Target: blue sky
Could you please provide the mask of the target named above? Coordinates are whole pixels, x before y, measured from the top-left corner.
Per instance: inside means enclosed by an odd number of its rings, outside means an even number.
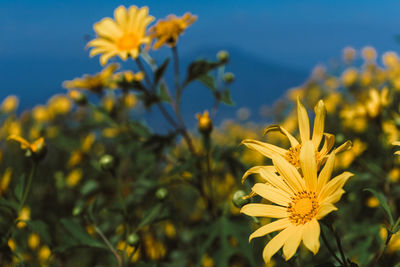
[[[234,47],[266,61],[270,61],[308,71],[317,63],[327,62],[334,57],[338,58],[343,47],[350,45],[359,48],[365,45],[374,45],[380,52],[388,50],[399,50],[400,46],[393,37],[400,32],[400,1],[390,0],[373,1],[365,0],[284,1],[258,0],[183,1],[179,0],[117,1],[95,0],[85,1],[71,0],[67,1],[45,0],[2,0],[0,12],[0,63],[0,82],[3,86],[0,97],[10,93],[24,94],[31,88],[44,95],[48,94],[50,90],[61,90],[61,81],[85,73],[91,73],[99,70],[98,58],[90,59],[84,48],[86,43],[84,36],[94,36],[92,25],[104,17],[113,15],[113,10],[120,4],[126,5],[149,6],[151,15],[161,19],[171,13],[180,15],[189,10],[200,18],[181,40],[181,51],[186,54],[204,47]],[[52,84],[45,82],[48,75],[53,75]],[[40,99],[40,94],[29,98],[36,101]],[[18,80],[10,81],[10,77]]]

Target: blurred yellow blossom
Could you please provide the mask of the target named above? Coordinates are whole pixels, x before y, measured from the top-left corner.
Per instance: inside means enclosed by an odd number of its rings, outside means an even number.
[[[372,118],[374,118],[380,114],[382,108],[388,105],[389,101],[388,97],[389,91],[387,87],[384,87],[381,92],[375,89],[370,89],[369,92],[368,99],[365,106],[369,116]]]
[[[368,207],[373,208],[375,208],[379,206],[379,200],[374,196],[368,198],[366,203]]]
[[[39,156],[40,155],[45,152],[46,148],[46,144],[44,138],[42,137],[38,139],[31,143],[29,142],[25,139],[20,136],[14,135],[10,135],[7,140],[11,140],[15,141],[19,143],[22,150],[28,150],[32,153]]]
[[[179,36],[183,34],[185,30],[197,20],[197,16],[195,16],[190,13],[186,13],[181,17],[177,17],[174,15],[169,15],[166,19],[162,20],[158,20],[157,24],[149,29],[149,34],[152,39],[157,39],[153,46],[153,49],[158,49],[165,44],[171,47],[175,47],[177,43]]]
[[[51,255],[51,251],[49,247],[46,245],[42,245],[44,246],[41,246],[38,252],[38,258],[41,263],[44,263],[48,261]]]
[[[66,182],[67,186],[71,187],[75,187],[80,181],[82,178],[82,170],[81,168],[78,168],[71,170],[67,177],[66,178]]]
[[[12,175],[13,172],[11,167],[8,167],[5,171],[0,181],[0,196],[2,196],[7,189],[10,183]]]
[[[213,128],[213,124],[208,112],[207,110],[202,113],[204,114],[196,114],[196,117],[198,121],[198,130],[201,132],[205,133],[209,133],[211,132]]]
[[[9,240],[8,238],[8,247],[9,247],[11,251],[15,251],[16,247],[16,243],[14,239],[10,238]]]
[[[24,206],[19,213],[19,215],[17,219],[18,222],[17,225],[18,228],[24,228],[28,225],[23,221],[26,221],[30,219],[30,208],[26,206]]]
[[[114,72],[118,69],[119,65],[117,64],[111,64],[106,66],[102,71],[94,75],[85,75],[81,78],[76,78],[71,81],[65,81],[62,86],[69,89],[85,89],[92,92],[97,93],[101,93],[104,89],[108,87],[110,83]]]
[[[390,181],[394,182],[394,183],[398,181],[400,177],[400,168],[396,167],[397,168],[394,168],[390,170],[388,175],[390,180]]]
[[[354,48],[350,47],[345,47],[343,50],[343,59],[346,63],[350,63],[354,61],[356,54],[356,50]]]
[[[397,53],[395,52],[389,51],[391,52],[387,52],[382,55],[382,61],[385,66],[389,68],[393,68],[397,67],[399,63],[399,59]]]
[[[57,94],[59,95],[54,95],[53,98],[52,96],[48,102],[48,109],[52,114],[53,116],[61,114],[59,115],[62,115],[67,114],[71,109],[72,108],[72,104],[69,98],[65,95]]]
[[[18,97],[14,95],[9,95],[11,96],[6,97],[1,104],[1,108],[2,112],[8,113],[13,112],[17,109],[19,102],[19,101]]]
[[[341,80],[344,86],[349,87],[353,85],[357,80],[358,76],[358,71],[354,68],[347,68],[343,73],[341,77]]]
[[[40,242],[40,238],[38,234],[36,233],[31,233],[28,237],[27,243],[30,249],[34,250],[39,246]]]
[[[41,105],[36,105],[32,111],[32,115],[33,117],[36,121],[41,123],[49,121],[51,118],[51,114],[48,110],[46,106]]]
[[[363,59],[368,62],[370,62],[370,63],[375,61],[377,56],[376,50],[372,47],[371,46],[367,46],[363,48],[361,52],[362,54]]]
[[[103,19],[94,25],[94,29],[97,35],[97,38],[89,42],[87,46],[93,48],[90,52],[91,57],[100,54],[100,64],[105,65],[109,59],[118,56],[125,61],[130,57],[136,59],[139,54],[141,45],[150,43],[151,39],[146,34],[146,28],[154,19],[154,17],[148,15],[148,8],[146,7],[139,8],[136,6],[130,6],[127,10],[124,6],[120,6],[114,10],[114,20],[108,17]]]

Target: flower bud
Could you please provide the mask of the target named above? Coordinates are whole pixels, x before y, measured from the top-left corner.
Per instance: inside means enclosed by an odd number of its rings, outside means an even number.
[[[220,62],[224,63],[228,62],[229,58],[229,54],[226,50],[222,50],[217,53],[217,58]]]
[[[165,188],[159,188],[156,192],[155,194],[157,198],[161,200],[165,199],[168,195],[168,190]]]
[[[233,194],[232,201],[235,206],[239,208],[240,208],[245,205],[249,203],[250,203],[250,199],[245,197],[247,196],[246,193],[242,190],[238,190]]]
[[[101,169],[104,171],[113,171],[115,167],[115,162],[114,157],[108,154],[106,154],[101,157],[99,161]]]
[[[79,216],[82,212],[83,209],[81,205],[79,205],[75,207],[74,208],[72,212],[72,215],[75,216]]]
[[[209,116],[209,112],[205,110],[203,114],[197,114],[196,117],[198,121],[198,128],[199,132],[206,134],[210,133],[212,131],[213,127],[212,121],[210,117]]]
[[[224,76],[224,80],[227,84],[228,82],[228,84],[233,82],[235,78],[233,73],[229,72],[227,72],[227,74],[226,72]]]
[[[131,246],[135,246],[139,243],[140,239],[140,237],[135,233],[130,234],[127,238],[127,243]]]
[[[85,105],[87,102],[87,98],[85,94],[77,90],[70,90],[68,93],[68,95],[76,104],[81,105]]]

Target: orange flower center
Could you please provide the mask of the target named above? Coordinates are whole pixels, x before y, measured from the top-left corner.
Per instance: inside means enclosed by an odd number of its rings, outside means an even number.
[[[139,39],[135,34],[129,33],[131,34],[126,34],[124,35],[116,41],[116,45],[119,50],[122,51],[128,51],[133,49],[139,46]]]
[[[289,148],[289,149],[286,153],[285,158],[286,160],[297,168],[301,167],[300,166],[300,156],[301,144],[298,145],[294,147]]]
[[[297,225],[306,223],[313,219],[316,215],[318,210],[319,205],[317,199],[315,192],[302,191],[294,195],[296,197],[292,197],[292,201],[288,206],[287,210],[289,214],[289,218],[291,222]]]
[[[287,161],[297,168],[300,168],[300,158],[301,144],[297,145],[297,146],[289,148],[284,157]],[[315,157],[318,164],[321,160],[321,157],[319,151],[316,150],[315,153]]]

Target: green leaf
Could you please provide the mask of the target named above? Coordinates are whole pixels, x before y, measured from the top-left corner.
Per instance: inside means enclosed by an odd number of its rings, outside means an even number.
[[[51,237],[48,230],[48,226],[42,221],[38,220],[30,220],[26,221],[27,224],[34,233],[35,231],[46,244],[51,245]]]
[[[138,226],[138,229],[140,229],[145,226],[157,220],[166,216],[167,215],[167,211],[162,203],[159,203],[156,205],[151,209],[145,213],[142,220]]]
[[[229,106],[233,106],[235,104],[232,99],[231,96],[230,90],[227,89],[221,92],[220,102],[221,102]]]
[[[376,191],[370,188],[365,189],[363,190],[366,191],[370,192],[379,200],[380,206],[384,212],[389,221],[391,226],[393,227],[394,223],[394,222],[389,205],[388,204],[385,197],[382,193]]]
[[[68,231],[81,245],[85,245],[90,247],[105,248],[107,248],[103,244],[95,239],[86,232],[84,228],[80,225],[76,219],[72,218],[73,219],[64,218],[60,220],[63,225]]]
[[[212,62],[204,60],[198,60],[190,64],[187,70],[187,76],[183,85],[183,87],[184,87],[191,82],[207,74],[218,67],[223,65],[226,63],[220,62]]]
[[[14,190],[14,193],[18,201],[21,202],[23,194],[25,181],[25,175],[21,175],[18,180],[17,184]]]
[[[163,63],[163,64],[156,69],[154,73],[154,85],[153,83],[154,88],[156,88],[159,82],[163,76],[166,70],[170,60],[170,58],[167,58]]]
[[[169,103],[171,102],[171,98],[167,91],[166,85],[162,84],[158,87],[158,97],[163,101]]]
[[[392,229],[392,232],[393,234],[397,233],[400,229],[400,216],[396,221]]]
[[[215,80],[211,75],[207,74],[202,76],[197,79],[208,88],[215,94],[217,90],[215,83]]]

